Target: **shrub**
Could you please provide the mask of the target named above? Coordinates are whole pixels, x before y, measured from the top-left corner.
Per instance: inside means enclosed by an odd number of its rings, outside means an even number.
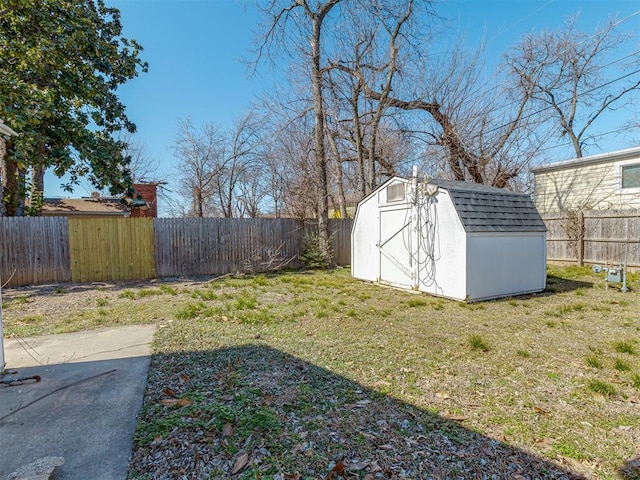
[[[323,269],[329,267],[332,259],[330,251],[327,257],[320,248],[319,235],[304,234],[302,251],[299,256],[300,260],[305,267],[309,269]]]

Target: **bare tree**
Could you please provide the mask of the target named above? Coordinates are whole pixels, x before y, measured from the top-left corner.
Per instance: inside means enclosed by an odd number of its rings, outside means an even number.
[[[524,95],[530,96],[537,104],[539,114],[551,120],[560,136],[568,136],[576,157],[582,157],[584,148],[593,138],[589,135],[591,127],[605,112],[621,106],[630,99],[630,94],[640,88],[640,77],[638,67],[639,53],[635,53],[625,63],[621,60],[611,60],[628,38],[615,30],[619,22],[613,19],[590,35],[577,30],[578,16],[567,18],[562,29],[527,35],[507,56],[506,60]]]
[[[258,124],[252,120],[253,114],[249,113],[234,121],[234,126],[232,130],[224,134],[224,140],[220,142],[219,149],[223,168],[215,178],[214,201],[222,216],[230,218],[242,215],[239,202],[239,184],[250,179],[247,174],[250,169],[254,170],[257,159],[258,148],[261,140],[258,134]]]
[[[130,172],[133,183],[138,183],[148,181],[158,182],[167,180],[160,178],[159,169],[160,165],[158,160],[153,158],[146,145],[142,142],[133,134],[127,132],[117,139],[124,144],[123,153],[123,157],[129,159],[128,164],[128,168]]]
[[[505,88],[497,86],[490,95],[481,87],[482,69],[478,53],[471,55],[458,48],[441,53],[448,61],[438,63],[435,69],[433,59],[410,51],[423,44],[410,42],[406,30],[412,27],[413,1],[408,0],[403,10],[381,17],[374,11],[378,24],[386,18],[385,28],[377,34],[379,43],[387,45],[385,57],[379,56],[378,61],[357,65],[359,59],[335,62],[331,66],[357,78],[364,94],[368,99],[377,102],[374,119],[383,119],[382,114],[390,109],[428,113],[428,119],[421,128],[407,127],[412,134],[420,135],[428,146],[438,147],[438,155],[446,160],[446,170],[453,179],[506,187],[511,180],[520,175],[539,147],[535,142],[527,142],[526,137],[531,131],[528,118],[529,96],[519,96],[505,109],[504,98],[510,94]],[[417,119],[409,120],[415,125]],[[373,124],[377,129],[379,120]],[[376,51],[383,50],[377,45]]]
[[[330,242],[328,226],[328,200],[327,161],[325,149],[325,109],[323,91],[323,62],[322,39],[323,25],[327,16],[341,0],[332,0],[320,1],[294,0],[285,2],[284,6],[280,6],[280,2],[273,0],[264,11],[270,19],[265,35],[263,45],[273,42],[279,31],[285,31],[290,28],[290,23],[295,24],[291,27],[302,36],[300,40],[304,43],[308,42],[309,47],[307,51],[309,74],[312,92],[314,121],[314,146],[315,154],[314,175],[316,195],[319,243],[320,250],[328,262],[330,258]]]
[[[213,216],[215,213],[211,199],[214,193],[215,183],[226,167],[226,160],[222,154],[220,146],[226,141],[224,133],[220,127],[211,123],[205,125],[198,130],[190,120],[186,119],[180,122],[178,135],[173,147],[175,157],[177,161],[177,173],[179,181],[179,194],[191,205],[187,215],[199,217]]]

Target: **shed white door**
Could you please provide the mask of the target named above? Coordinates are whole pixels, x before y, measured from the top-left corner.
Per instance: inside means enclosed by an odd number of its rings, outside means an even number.
[[[411,230],[411,210],[407,204],[382,207],[379,212],[379,242],[378,246],[379,258],[379,282],[397,286],[411,288],[412,282],[411,267],[412,263]]]

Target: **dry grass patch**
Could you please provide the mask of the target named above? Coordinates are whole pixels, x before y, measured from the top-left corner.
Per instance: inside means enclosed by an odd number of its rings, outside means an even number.
[[[341,467],[349,478],[491,478],[568,478],[572,472],[594,478],[630,478],[631,459],[640,449],[640,423],[637,412],[640,395],[640,330],[636,319],[640,304],[637,292],[605,291],[603,281],[585,269],[550,269],[549,290],[540,294],[468,305],[371,285],[351,279],[347,270],[170,283],[171,293],[156,285],[110,287],[85,300],[79,294],[68,314],[49,315],[39,296],[20,291],[4,306],[9,332],[44,332],[144,321],[160,324],[131,467],[131,478],[181,477],[181,470],[196,478],[338,478]],[[80,293],[65,285],[65,294],[54,297],[66,301]],[[140,289],[155,289],[162,294],[140,294]],[[26,322],[20,318],[36,314],[42,315]],[[631,278],[633,291],[639,285]]]

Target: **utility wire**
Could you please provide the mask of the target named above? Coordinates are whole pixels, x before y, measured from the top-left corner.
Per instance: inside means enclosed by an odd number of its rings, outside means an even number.
[[[500,88],[500,85],[495,85],[481,93],[479,91],[482,87],[479,88],[478,91],[474,92],[469,96],[469,100],[462,102],[460,106],[464,106],[466,103],[474,101],[476,98],[490,94]],[[595,71],[601,70],[633,56],[637,56],[639,52],[636,51],[621,58],[608,63],[602,66],[596,67]],[[611,29],[615,28],[633,17],[640,14],[640,10],[632,13],[612,25]],[[578,46],[596,37],[600,32],[596,32],[591,35],[586,37],[576,44]],[[516,100],[495,109],[498,110],[518,103],[518,101]],[[527,18],[527,16],[521,20],[508,28],[511,28],[518,23]],[[569,47],[568,46],[564,48],[565,53]],[[548,3],[538,9],[539,10],[548,4]],[[530,14],[531,16],[535,11]],[[492,111],[488,112],[492,114]]]
[[[576,94],[576,98],[586,95],[619,81],[636,74],[640,73],[640,68],[627,74],[621,76],[585,91]],[[553,105],[549,105],[541,109],[523,116],[522,119],[526,119],[540,114],[555,107]],[[499,130],[508,126],[512,122],[509,122],[493,128],[483,132],[483,135]],[[560,105],[572,101],[575,97],[571,97],[555,103],[555,105]]]

